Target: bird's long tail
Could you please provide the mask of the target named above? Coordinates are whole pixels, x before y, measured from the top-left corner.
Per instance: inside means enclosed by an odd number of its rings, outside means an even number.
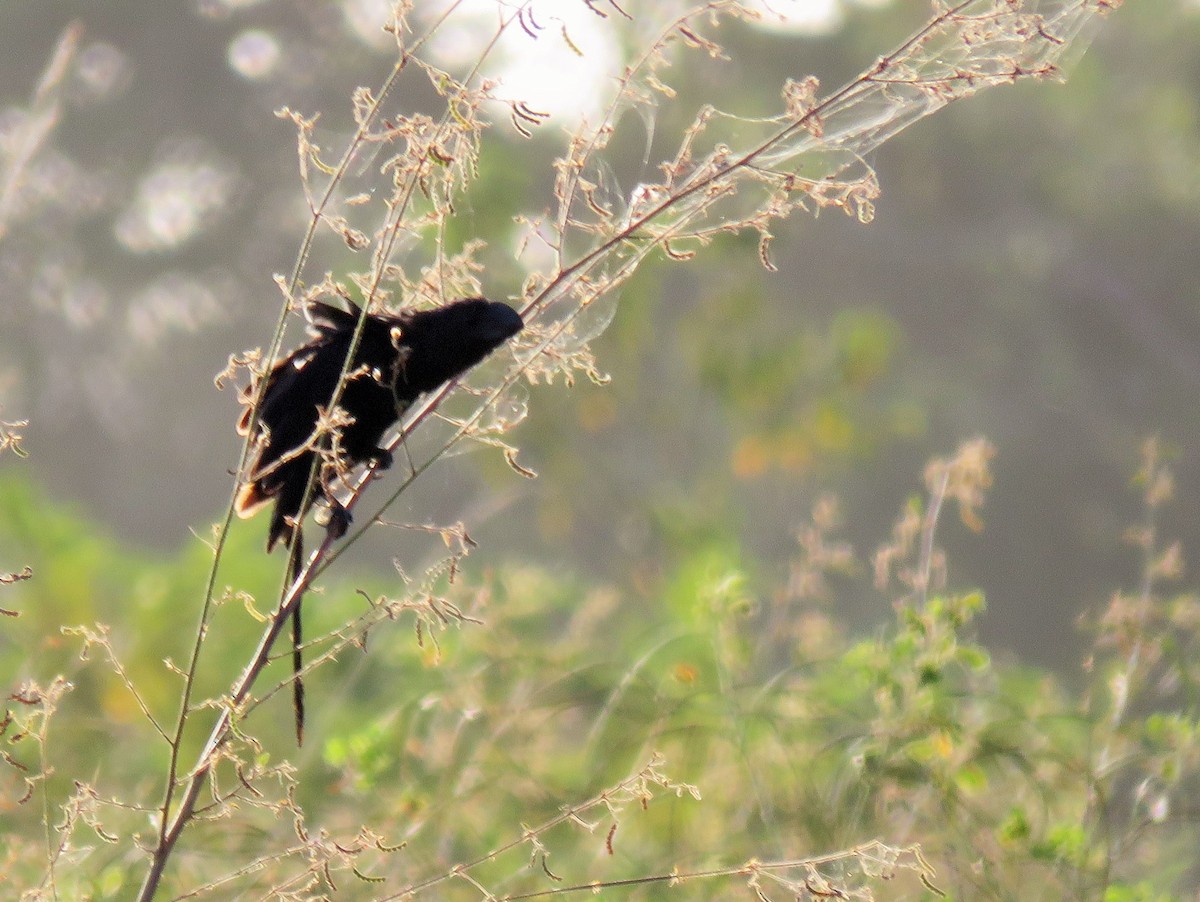
[[[305,720],[305,694],[301,673],[303,666],[302,643],[302,611],[303,589],[297,598],[292,616],[292,651],[293,679],[292,686],[296,736],[298,746],[302,746]],[[289,573],[292,586],[299,580],[303,559],[303,545],[302,530],[295,528],[290,549]]]

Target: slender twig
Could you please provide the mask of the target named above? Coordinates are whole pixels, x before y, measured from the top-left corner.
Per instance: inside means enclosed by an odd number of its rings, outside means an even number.
[[[229,737],[233,717],[249,697],[252,687],[270,659],[270,651],[275,641],[283,630],[308,583],[308,576],[313,558],[309,562],[293,584],[278,611],[272,616],[248,664],[224,702],[224,707],[203,748],[180,796],[174,815],[166,825],[152,859],[152,865],[139,896],[139,900],[150,900],[154,895],[166,864],[181,834],[192,818],[198,797],[217,759],[217,754]],[[332,543],[333,537],[327,533],[323,546]]]
[[[245,700],[267,661],[273,644],[311,582],[313,565],[323,558],[333,539],[328,533],[294,582],[287,588],[255,652],[231,694],[229,707],[219,716],[188,779],[173,818],[171,814],[178,779],[183,732],[187,724],[199,658],[213,604],[217,576],[245,467],[252,451],[256,426],[266,385],[265,378],[259,383],[238,465],[238,477],[217,536],[198,625],[185,676],[180,709],[173,734],[163,801],[160,806],[158,841],[138,899],[143,902],[153,898],[175,844],[194,812],[196,801],[213,764],[213,757],[228,737],[232,711]],[[359,148],[363,145],[385,102],[415,52],[443,23],[459,4],[452,4],[415,45],[401,56],[388,75],[344,152],[311,216],[302,241],[265,362],[268,372],[279,354],[287,320],[320,223]],[[369,307],[366,303],[356,328],[353,341],[359,341]],[[387,256],[380,258],[372,291],[377,290]],[[315,460],[305,495],[311,496],[315,480]],[[398,229],[392,227],[387,233],[393,243]],[[344,371],[337,387],[340,393],[347,375]],[[349,368],[353,355],[348,353],[344,370]]]
[[[942,506],[945,500],[950,479],[950,471],[947,467],[936,487],[931,488],[928,508],[922,525],[920,546],[916,572],[921,604],[927,604],[932,574],[935,536]]]
[[[180,789],[181,742],[189,718],[200,653],[213,608],[216,580],[234,510],[234,502],[251,454],[266,380],[260,379],[238,465],[239,476],[218,533],[175,726],[163,800],[159,810],[158,841],[139,899],[145,902],[153,897],[173,848],[196,811],[198,796],[230,736],[234,717],[242,715],[254,685],[270,658],[270,649],[310,584],[428,468],[474,429],[485,412],[596,296],[623,282],[646,255],[676,239],[741,228],[783,214],[774,208],[697,233],[686,228],[732,192],[743,175],[777,175],[776,167],[813,147],[834,147],[861,163],[862,153],[937,106],[985,86],[1053,72],[1053,65],[974,72],[949,72],[935,82],[943,93],[902,67],[909,56],[978,1],[966,0],[940,12],[926,27],[844,87],[786,121],[769,137],[719,163],[714,156],[695,167],[679,187],[673,181],[661,200],[631,214],[616,230],[565,267],[562,258],[565,234],[576,225],[572,215],[585,165],[607,140],[601,137],[626,96],[620,92],[602,127],[593,133],[587,150],[559,196],[557,270],[520,308],[528,322],[581,285],[584,297],[503,380],[436,451],[412,471],[379,511],[332,553],[333,538],[328,532],[292,581],[281,588],[280,602],[247,665],[234,685],[195,765]],[[288,317],[297,299],[317,230],[354,157],[367,139],[385,101],[416,51],[459,5],[455,2],[412,48],[405,49],[367,110],[319,199],[310,200],[311,213],[264,363],[268,372],[278,358]],[[351,343],[358,343],[369,311],[376,299],[423,176],[431,165],[428,152],[413,158],[406,178],[392,195],[376,246],[363,306]],[[884,122],[856,123],[831,143],[819,137],[823,122],[855,106],[867,90],[890,90],[899,83],[927,92],[917,110]],[[414,409],[388,448],[392,449],[440,407],[459,384],[456,378],[429,395]],[[470,83],[501,34],[525,10],[523,5],[502,23],[462,84]],[[453,97],[435,132],[435,138],[461,126]],[[354,483],[345,506],[353,508],[374,471],[367,467]],[[631,87],[653,55],[649,52],[624,76],[621,92]],[[589,285],[588,278],[600,263],[615,263],[615,271]],[[306,503],[314,492],[318,466],[315,460],[306,489]],[[343,372],[331,405],[335,406],[348,374]],[[301,154],[311,150],[302,126]],[[435,215],[442,223],[450,211],[436,207]],[[717,2],[702,8],[711,12],[727,5]],[[688,20],[686,16],[674,22],[666,34]],[[1001,16],[1001,4],[985,16]]]
[[[6,236],[18,194],[27,183],[27,171],[38,151],[42,148],[59,121],[62,105],[63,86],[84,32],[83,23],[74,20],[61,33],[51,56],[34,91],[25,119],[8,141],[6,165],[0,169],[0,241]]]

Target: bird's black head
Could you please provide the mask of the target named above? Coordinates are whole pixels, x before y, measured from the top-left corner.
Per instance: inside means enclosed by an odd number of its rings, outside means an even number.
[[[524,324],[520,315],[505,303],[489,301],[483,298],[471,298],[458,301],[428,313],[431,318],[436,317],[458,336],[463,343],[464,348],[471,347],[485,355],[521,330]]]
[[[458,300],[438,309],[408,313],[400,326],[400,344],[407,354],[402,370],[409,387],[418,391],[430,391],[478,363],[505,341],[520,331],[524,324],[520,315],[508,305],[479,298]]]

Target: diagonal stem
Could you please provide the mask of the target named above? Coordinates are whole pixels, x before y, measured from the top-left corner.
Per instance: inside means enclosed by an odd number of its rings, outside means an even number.
[[[314,566],[327,552],[333,541],[332,534],[327,534],[320,547],[314,551],[290,587],[271,619],[245,669],[237,681],[201,752],[180,796],[177,809],[164,830],[138,897],[139,902],[148,902],[154,896],[168,860],[181,834],[194,815],[198,798],[217,759],[219,751],[229,738],[234,715],[248,699],[254,684],[270,660],[271,649],[312,580]]]

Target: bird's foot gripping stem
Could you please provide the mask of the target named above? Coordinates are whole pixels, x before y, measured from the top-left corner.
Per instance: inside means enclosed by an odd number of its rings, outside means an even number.
[[[340,539],[345,535],[352,521],[352,517],[346,507],[336,500],[328,499],[326,509],[317,514],[317,523],[324,526],[333,539]]]

